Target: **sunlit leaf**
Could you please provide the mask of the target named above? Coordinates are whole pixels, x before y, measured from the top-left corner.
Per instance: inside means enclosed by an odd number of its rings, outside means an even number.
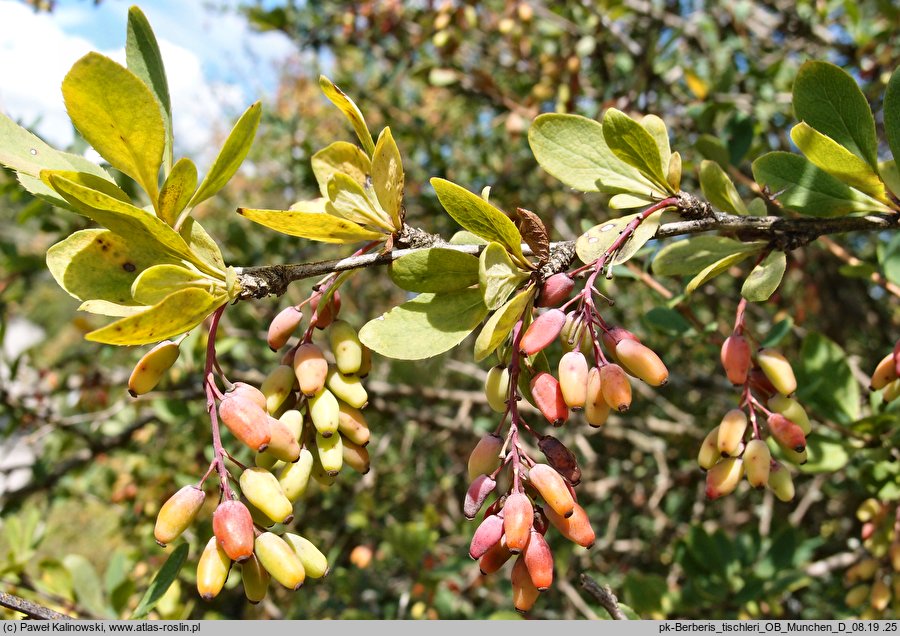
[[[349,176],[363,187],[372,172],[372,166],[370,158],[355,145],[344,141],[336,141],[311,156],[311,166],[323,197],[328,197],[328,184],[334,174],[343,173]]]
[[[479,259],[479,280],[485,304],[489,310],[495,310],[505,303],[510,294],[529,278],[530,274],[521,270],[513,263],[504,247],[498,243],[492,241],[482,252]]]
[[[810,333],[803,340],[799,360],[793,364],[798,382],[798,398],[804,405],[846,424],[852,422],[860,418],[860,387],[849,365],[846,354],[840,346],[820,333]]]
[[[486,322],[475,342],[474,355],[476,361],[483,360],[496,350],[499,345],[505,340],[512,330],[516,323],[520,318],[534,295],[534,288],[522,291],[493,313]]]
[[[458,290],[477,284],[479,279],[479,259],[475,256],[451,249],[436,247],[430,249],[414,251],[399,258],[392,263],[389,270],[391,279],[397,286],[409,291],[438,293]]]
[[[609,250],[625,229],[627,225],[642,213],[637,213],[606,221],[591,228],[576,240],[576,252],[580,260],[585,263],[592,263]],[[648,241],[652,239],[659,227],[661,220],[661,213],[655,213],[643,221],[632,234],[622,247],[608,260],[607,264],[621,264],[628,260]]]
[[[189,544],[183,543],[175,548],[175,549],[154,577],[144,595],[132,614],[129,618],[133,620],[145,618],[153,609],[169,588],[178,578],[179,573],[187,558],[189,551]]]
[[[659,151],[661,168],[667,174],[670,160],[672,155],[671,151],[667,126],[661,118],[652,114],[648,114],[641,119],[640,124],[650,133],[657,145]]]
[[[360,110],[350,98],[328,78],[323,75],[319,77],[319,85],[325,96],[344,113],[353,127],[365,151],[370,157],[374,155],[375,149],[375,144]]]
[[[173,167],[165,181],[159,195],[158,216],[169,225],[174,225],[179,215],[187,206],[196,190],[198,178],[197,168],[191,160],[186,158],[181,158]]]
[[[389,128],[385,128],[380,135],[377,142],[372,161],[372,184],[381,207],[390,215],[394,229],[402,228],[401,215],[401,210],[404,182],[404,175],[401,156],[398,148],[392,136]]]
[[[780,284],[786,269],[786,257],[783,251],[773,251],[760,263],[754,268],[742,286],[741,295],[749,301],[754,302],[763,302],[771,296]]]
[[[330,214],[359,224],[382,228],[389,231],[393,229],[390,218],[375,203],[369,196],[370,190],[365,189],[348,175],[341,173],[334,173],[328,184],[328,196],[330,201],[326,206],[326,211]]]
[[[604,138],[609,148],[619,159],[632,166],[657,186],[667,192],[671,191],[671,186],[667,184],[666,173],[667,166],[663,166],[657,142],[648,130],[624,113],[614,108],[610,108],[605,112],[602,123]]]
[[[893,72],[886,88],[883,103],[883,114],[885,134],[895,162],[900,162],[900,66]],[[899,194],[895,190],[894,194]]]
[[[239,208],[238,213],[251,221],[288,235],[329,243],[349,243],[384,238],[381,233],[366,229],[355,223],[328,214],[315,212],[268,210]]]
[[[700,182],[704,196],[712,205],[721,210],[732,214],[743,215],[749,214],[747,208],[741,199],[732,181],[718,163],[708,160],[701,161]]]
[[[196,219],[188,217],[183,224],[179,233],[188,245],[192,253],[201,260],[206,263],[218,274],[222,274],[226,268],[221,251],[218,245]]]
[[[196,272],[179,265],[169,264],[159,264],[146,269],[137,277],[132,285],[131,294],[134,300],[143,305],[154,305],[160,302],[167,296],[173,292],[190,287],[200,287],[209,286],[212,281],[204,280],[200,274]]]
[[[686,288],[686,293],[690,294],[705,283],[728,270],[732,266],[742,261],[748,257],[750,253],[734,253],[720,259],[701,270],[688,284]]]
[[[657,254],[653,262],[653,272],[657,275],[671,275],[676,276],[696,274],[708,266],[730,255],[740,253],[750,254],[760,251],[766,246],[766,242],[757,242],[745,243],[724,237],[718,236],[700,236],[677,241],[663,247]]]

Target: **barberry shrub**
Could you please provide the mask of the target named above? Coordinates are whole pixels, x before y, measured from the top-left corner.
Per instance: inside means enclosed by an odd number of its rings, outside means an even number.
[[[785,335],[757,333],[749,317],[751,304],[771,301],[788,269],[790,252],[832,232],[895,229],[900,208],[900,178],[892,156],[900,156],[900,70],[892,74],[882,101],[883,143],[877,138],[874,114],[852,76],[827,61],[806,62],[794,81],[791,138],[800,153],[765,153],[752,164],[754,200],[745,202],[728,172],[714,160],[699,163],[699,193],[682,190],[682,155],[692,149],[673,149],[664,119],[608,108],[599,121],[573,114],[541,114],[530,125],[527,138],[539,166],[568,189],[609,195],[608,212],[573,241],[555,241],[541,214],[524,208],[507,209],[489,191],[436,176],[429,181],[440,205],[461,230],[445,238],[406,223],[404,156],[387,125],[374,136],[356,102],[324,75],[318,85],[355,134],[355,142],[335,141],[311,156],[319,196],[281,210],[239,207],[233,221],[244,232],[276,231],[298,239],[346,246],[345,258],[317,263],[233,267],[193,213],[231,181],[251,148],[263,112],[259,102],[246,108],[202,178],[192,159],[174,157],[173,114],[160,51],[145,16],[131,8],[124,66],[94,52],[77,61],[62,83],[63,98],[74,127],[128,186],[124,188],[105,167],[47,145],[3,115],[0,119],[0,162],[15,172],[22,188],[60,208],[85,216],[99,227],[76,231],[49,249],[46,263],[58,285],[81,302],[77,309],[113,319],[85,337],[102,345],[152,346],[140,356],[126,385],[134,398],[153,391],[177,363],[188,333],[205,333],[205,363],[198,377],[210,424],[208,463],[160,506],[153,536],[162,547],[175,542],[207,512],[212,530],[195,562],[197,594],[207,601],[222,593],[236,569],[248,602],[262,602],[272,581],[292,591],[330,572],[329,547],[300,535],[316,536],[316,521],[303,514],[313,496],[346,470],[365,475],[373,464],[368,445],[379,437],[366,420],[373,355],[402,360],[431,359],[472,340],[474,361],[486,366],[483,399],[496,416],[468,455],[468,483],[456,485],[463,516],[472,521],[469,555],[485,577],[506,568],[515,609],[529,613],[559,574],[554,558],[563,539],[581,550],[593,547],[606,523],[585,511],[578,451],[565,441],[573,428],[603,428],[611,418],[627,418],[633,401],[666,390],[679,373],[664,362],[672,343],[657,338],[626,310],[613,319],[610,279],[673,277],[685,285],[680,304],[689,313],[690,297],[718,275],[743,279],[730,333],[708,332],[722,353],[710,363],[734,389],[733,407],[701,434],[696,457],[709,501],[732,494],[744,483],[791,503],[806,465],[828,472],[830,436],[813,424],[801,396],[809,397],[823,421],[848,419],[821,409],[830,386],[809,373],[797,374],[784,351],[796,349]],[[262,334],[250,334],[281,357],[254,382],[232,380],[218,358],[217,337],[226,309],[284,294],[292,283],[319,275],[307,297],[280,310]],[[847,604],[881,615],[898,596],[891,574],[900,567],[896,506],[874,498],[859,508],[864,546],[871,554],[847,571]],[[358,272],[379,266],[410,299],[396,307],[358,307],[364,313],[383,312],[357,327],[340,312]],[[870,385],[883,396],[872,405],[874,421],[900,393],[900,344],[875,368]],[[150,613],[185,561],[186,549],[174,551],[136,614]],[[834,374],[849,372],[830,341],[807,339],[802,347],[819,350]],[[837,397],[831,405],[858,410],[858,399]],[[645,248],[650,241],[683,236],[653,252]],[[885,499],[897,499],[896,484],[884,478]],[[652,272],[626,267],[643,258],[652,263]]]

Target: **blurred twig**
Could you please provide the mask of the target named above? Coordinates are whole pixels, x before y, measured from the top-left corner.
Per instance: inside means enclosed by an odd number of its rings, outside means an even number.
[[[73,617],[63,614],[45,607],[36,603],[15,595],[0,591],[0,606],[19,612],[32,619],[60,621],[65,620],[74,620]]]
[[[610,615],[614,620],[629,620],[619,606],[617,597],[612,592],[608,585],[601,586],[588,575],[582,573],[580,577],[580,586],[597,601]]]

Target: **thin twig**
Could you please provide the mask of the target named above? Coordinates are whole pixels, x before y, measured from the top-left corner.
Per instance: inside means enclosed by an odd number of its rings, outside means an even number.
[[[73,617],[63,614],[45,607],[36,603],[15,595],[0,591],[0,606],[10,609],[23,614],[32,619],[59,621],[63,621],[74,620]]]
[[[628,620],[627,616],[624,614],[619,606],[617,597],[612,592],[608,585],[602,586],[586,574],[582,573],[580,577],[580,586],[597,601],[610,615],[615,620]]]

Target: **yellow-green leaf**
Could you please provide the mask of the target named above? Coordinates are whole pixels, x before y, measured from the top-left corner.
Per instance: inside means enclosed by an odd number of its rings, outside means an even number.
[[[668,168],[672,153],[671,152],[668,131],[665,122],[657,116],[652,114],[648,114],[641,119],[640,123],[651,135],[655,141],[659,151],[662,170],[668,176]]]
[[[481,361],[490,355],[504,341],[524,312],[534,294],[534,288],[522,291],[493,313],[486,322],[475,342],[474,355],[476,361]]]
[[[609,207],[613,209],[631,209],[641,207],[647,207],[653,203],[652,199],[646,198],[624,193],[620,193],[611,197],[608,203]]]
[[[244,112],[234,126],[201,184],[189,203],[189,207],[195,207],[203,201],[213,196],[226,185],[239,168],[251,148],[261,117],[261,102],[257,101]]]
[[[311,159],[311,166],[323,197],[328,197],[328,184],[334,174],[343,173],[349,176],[361,186],[364,186],[372,170],[371,159],[355,145],[344,141],[337,141],[314,154]]]
[[[699,272],[688,284],[686,288],[686,293],[689,294],[713,278],[725,272],[732,266],[742,261],[748,257],[750,253],[744,252],[737,252],[729,255],[709,265]]]
[[[83,301],[76,310],[101,315],[113,317],[123,317],[135,315],[150,308],[148,306],[140,305],[124,305],[104,300],[98,300],[96,299]]]
[[[896,196],[900,196],[900,171],[895,160],[879,162],[879,173],[881,178],[889,190]]]
[[[666,192],[672,192],[671,187],[668,183],[666,177],[667,166],[663,166],[657,141],[647,129],[624,113],[614,108],[610,108],[605,112],[602,123],[604,139],[612,152],[621,160],[637,169],[645,177]]]
[[[132,299],[143,305],[155,305],[173,292],[191,287],[207,288],[213,283],[197,272],[179,265],[169,264],[161,264],[146,268],[134,281],[131,288]]]
[[[700,176],[700,183],[705,198],[714,206],[728,213],[740,215],[748,215],[748,209],[740,197],[732,181],[723,169],[717,162],[704,159],[701,163]]]
[[[385,237],[381,233],[366,229],[357,224],[329,214],[291,210],[286,211],[238,208],[238,213],[252,221],[288,235],[329,243],[352,243],[367,240],[374,240]]]
[[[363,225],[381,228],[389,232],[393,230],[390,219],[386,214],[372,199],[369,195],[370,190],[365,189],[348,175],[341,173],[335,173],[328,184],[328,190],[329,202],[326,206],[326,211],[330,214]]]
[[[379,136],[372,161],[372,184],[381,207],[390,215],[394,228],[398,230],[402,227],[401,210],[404,182],[404,175],[401,156],[398,148],[391,134],[390,129],[386,127]]]
[[[843,182],[864,192],[882,201],[887,201],[884,185],[875,170],[865,161],[832,139],[816,130],[803,121],[791,130],[791,138],[803,154],[815,165]]]
[[[698,236],[691,238],[679,240],[667,245],[656,254],[653,263],[653,272],[657,275],[694,275],[710,265],[730,255],[738,253],[749,253],[760,252],[767,244],[761,241],[746,243],[719,236]]]
[[[148,87],[133,73],[107,57],[92,52],[78,60],[63,80],[62,91],[69,117],[82,135],[109,163],[134,179],[143,187],[153,202],[157,202],[159,170],[165,146],[165,128],[162,113],[156,99]]]
[[[607,251],[619,237],[627,225],[642,213],[641,212],[609,220],[591,228],[576,240],[576,253],[581,261],[587,264],[595,261]],[[662,213],[654,213],[642,222],[625,243],[607,263],[615,265],[623,263],[630,259],[641,247],[655,235],[661,222]]]
[[[460,290],[479,282],[479,259],[475,256],[451,249],[436,247],[428,249],[415,251],[405,255],[394,261],[389,268],[390,277],[397,286],[408,291],[437,293]]]
[[[754,302],[764,302],[771,296],[780,284],[786,269],[786,257],[783,251],[773,251],[760,263],[754,268],[742,286],[741,295],[749,301]]]
[[[221,251],[218,245],[197,220],[189,216],[182,225],[179,233],[188,245],[192,253],[210,266],[215,273],[217,278],[221,278],[226,268]]]
[[[885,136],[895,161],[900,161],[900,65],[893,72],[886,88],[883,103],[883,113]]]
[[[180,214],[187,206],[197,187],[198,176],[197,169],[193,162],[187,158],[181,158],[173,167],[165,181],[159,195],[158,214],[160,218],[170,226],[174,226]]]
[[[479,259],[479,280],[485,304],[489,310],[495,310],[505,303],[510,294],[529,278],[530,274],[519,269],[510,258],[505,248],[497,242],[490,242],[482,252]]]
[[[64,290],[79,300],[103,300],[122,305],[140,305],[131,296],[131,287],[136,278],[146,269],[160,263],[173,263],[177,261],[159,249],[155,243],[127,238],[104,229],[88,229],[76,232],[53,246],[47,251],[47,265],[53,277]]]
[[[343,112],[353,127],[366,153],[371,157],[375,150],[375,144],[360,110],[350,98],[328,78],[322,75],[319,79],[320,88],[328,99]]]
[[[227,300],[225,295],[213,295],[203,289],[189,288],[172,293],[159,303],[140,313],[128,316],[87,334],[85,339],[106,344],[123,345],[138,345],[154,343],[186,332],[198,325],[210,314]]]
[[[470,192],[464,188],[444,179],[432,178],[431,182],[441,204],[451,217],[465,229],[486,240],[498,242],[523,266],[527,263],[521,249],[522,237],[515,225],[504,213],[477,195]]]
[[[54,174],[67,179],[72,182],[91,190],[97,191],[109,196],[122,202],[130,204],[131,200],[127,194],[113,182],[89,173],[69,171],[43,171],[40,176],[42,180],[48,187],[53,188],[52,184],[49,179],[50,174]]]

